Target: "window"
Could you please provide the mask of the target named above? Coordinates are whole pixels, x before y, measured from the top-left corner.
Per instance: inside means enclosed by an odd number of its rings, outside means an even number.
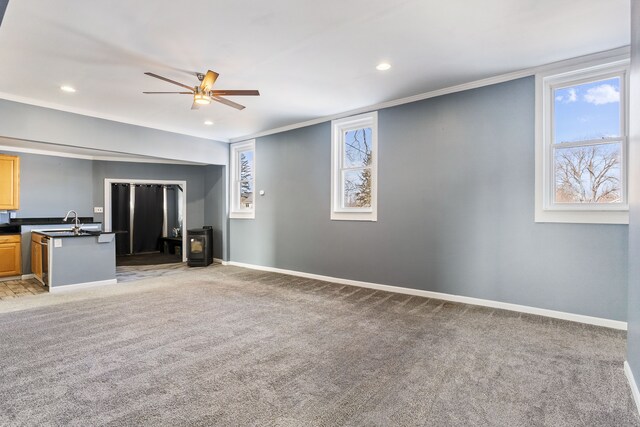
[[[332,163],[331,220],[350,220],[377,221],[377,112],[374,112],[332,121]]]
[[[231,177],[231,205],[230,218],[247,218],[251,219],[255,218],[255,139],[247,142],[232,144],[231,147],[230,171]]]
[[[536,145],[536,222],[614,223],[628,223],[626,152],[627,148],[627,60],[604,64],[592,64],[588,67],[538,75],[536,79],[538,111]]]

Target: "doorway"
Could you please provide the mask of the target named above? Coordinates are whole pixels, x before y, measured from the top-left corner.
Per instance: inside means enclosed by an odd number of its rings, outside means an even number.
[[[105,179],[105,230],[116,232],[116,265],[150,265],[183,262],[187,260],[184,252],[186,235],[185,230],[186,206],[186,181],[133,180],[125,179]]]

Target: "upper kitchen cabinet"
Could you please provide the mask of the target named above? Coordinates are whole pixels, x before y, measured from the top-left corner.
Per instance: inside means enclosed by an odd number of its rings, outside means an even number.
[[[19,178],[20,160],[18,156],[13,156],[0,154],[0,210],[15,210],[19,209]]]

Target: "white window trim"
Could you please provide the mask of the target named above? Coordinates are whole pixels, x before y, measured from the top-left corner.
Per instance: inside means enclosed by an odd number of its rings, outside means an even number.
[[[615,224],[628,224],[628,205],[626,196],[628,185],[628,130],[629,122],[628,109],[629,61],[628,56],[617,55],[578,63],[567,61],[567,65],[560,64],[555,68],[536,74],[535,107],[535,222],[576,223]],[[621,82],[621,119],[624,123],[622,143],[622,161],[621,170],[623,181],[623,204],[613,205],[580,205],[570,204],[565,206],[552,203],[552,179],[551,138],[552,100],[551,87],[565,82],[596,78],[601,75],[613,74],[621,72],[624,76]]]
[[[331,205],[330,220],[377,221],[377,176],[378,154],[378,130],[377,111],[367,113],[332,121],[331,168]],[[363,128],[364,127],[371,127],[372,131],[372,145],[371,147],[373,156],[371,167],[371,208],[342,208],[342,190],[341,185],[340,170],[342,150],[342,141],[344,132],[348,130]]]
[[[230,178],[229,183],[230,189],[229,193],[231,198],[229,218],[234,219],[255,219],[256,195],[256,159],[255,140],[231,144],[230,149]],[[240,197],[238,184],[239,178],[239,152],[249,150],[253,150],[253,186],[254,192],[253,205],[252,209],[239,209],[239,197]]]

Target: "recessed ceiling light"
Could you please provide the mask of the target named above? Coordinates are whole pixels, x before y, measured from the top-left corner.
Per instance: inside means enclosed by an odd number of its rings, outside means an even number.
[[[376,66],[377,71],[378,70],[381,71],[385,71],[390,69],[391,67],[392,66],[388,63],[381,63]]]
[[[62,90],[62,91],[72,93],[76,92],[75,88],[74,88],[70,86],[64,85],[59,88]]]
[[[214,122],[210,120],[206,120],[205,122],[204,120],[204,125],[210,126],[214,124]]]

